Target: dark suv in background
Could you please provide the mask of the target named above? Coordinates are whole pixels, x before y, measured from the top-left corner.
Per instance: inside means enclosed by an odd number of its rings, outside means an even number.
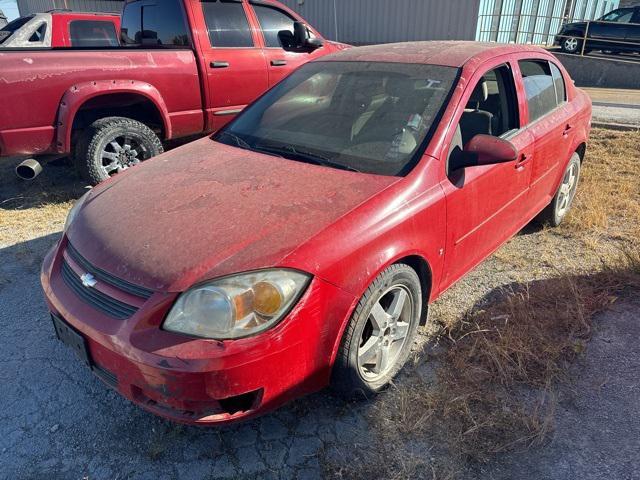
[[[555,39],[555,45],[559,45],[565,53],[581,53],[586,32],[586,44],[584,49],[585,53],[592,50],[601,50],[607,53],[640,52],[640,6],[635,6],[613,10],[597,20],[589,22],[577,22],[564,25]]]

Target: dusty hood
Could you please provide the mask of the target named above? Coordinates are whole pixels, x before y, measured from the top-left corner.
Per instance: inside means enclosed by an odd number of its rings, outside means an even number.
[[[274,266],[288,253],[364,201],[394,182],[396,178],[355,173],[292,161],[222,145],[205,138],[162,155],[130,170],[94,189],[68,232],[71,243],[92,264],[128,281],[158,290],[181,291],[200,280],[253,269]]]

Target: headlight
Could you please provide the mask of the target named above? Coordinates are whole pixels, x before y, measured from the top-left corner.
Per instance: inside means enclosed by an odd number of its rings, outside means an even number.
[[[232,339],[244,337],[261,332],[273,326],[287,314],[307,286],[310,279],[308,275],[292,270],[265,270],[235,275],[212,281],[192,288],[181,295],[172,308],[163,324],[164,330],[205,338],[218,339]]]
[[[69,212],[67,216],[63,230],[65,233],[69,227],[73,222],[82,206],[90,192],[89,190],[81,197],[77,200]]]

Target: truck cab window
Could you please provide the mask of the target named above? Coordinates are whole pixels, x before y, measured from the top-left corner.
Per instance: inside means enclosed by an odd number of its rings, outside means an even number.
[[[230,48],[253,47],[254,44],[249,24],[242,3],[238,2],[206,1],[202,1],[202,8],[209,35],[210,43],[212,47]]]
[[[266,48],[282,48],[289,47],[281,37],[280,32],[287,32],[291,35],[285,35],[285,37],[292,38],[294,31],[294,19],[286,13],[276,8],[264,5],[252,5],[257,15],[264,37]]]
[[[115,26],[112,22],[108,21],[74,20],[69,24],[69,31],[72,47],[114,47],[118,46],[117,36]]]
[[[122,17],[121,34],[121,41],[124,46],[167,47],[190,47],[190,40],[181,3],[176,0],[139,0],[125,4]]]

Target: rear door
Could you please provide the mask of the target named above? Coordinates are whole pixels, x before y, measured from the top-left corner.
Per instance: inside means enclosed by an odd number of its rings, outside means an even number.
[[[209,118],[208,124],[217,130],[229,121],[247,105],[264,92],[269,86],[267,66],[263,50],[258,46],[258,34],[251,27],[249,6],[241,1],[222,0],[218,1],[202,1],[198,12],[194,12],[195,15],[202,15],[208,34],[204,44],[200,44],[205,66],[209,92],[206,108]]]
[[[264,1],[251,1],[250,4],[255,14],[263,40],[265,56],[269,73],[269,85],[272,87],[298,67],[311,60],[324,54],[323,47],[312,51],[300,51],[291,49],[282,41],[293,35],[295,18],[290,13],[271,3]]]
[[[518,64],[520,74],[517,79],[522,85],[521,90],[524,94],[527,113],[527,127],[535,139],[535,148],[534,159],[531,166],[531,181],[530,194],[532,211],[536,212],[549,203],[554,195],[561,172],[568,160],[575,133],[574,108],[567,100],[567,90],[564,77],[558,66],[548,60],[531,58],[520,60]]]
[[[445,267],[442,288],[446,288],[494,251],[503,242],[518,231],[527,222],[528,194],[534,150],[533,135],[520,123],[522,114],[513,73],[513,63],[507,62],[482,70],[475,74],[467,87],[463,98],[466,103],[464,110],[457,113],[451,125],[458,125],[450,131],[451,140],[448,145],[447,164],[447,175],[442,184],[447,204],[447,238],[445,252]],[[470,167],[454,170],[451,166],[468,141],[478,134],[492,135],[510,141],[518,152],[517,160],[500,164]]]
[[[634,15],[627,29],[627,35],[625,41],[631,43],[625,46],[628,49],[636,52],[640,52],[640,7],[635,7]]]

